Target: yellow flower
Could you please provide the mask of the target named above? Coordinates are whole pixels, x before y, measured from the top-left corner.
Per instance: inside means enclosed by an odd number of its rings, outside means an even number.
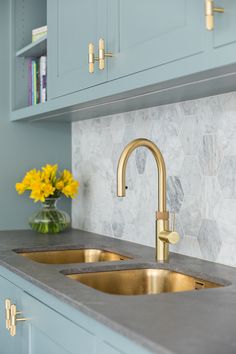
[[[33,169],[27,172],[25,176],[21,182],[15,185],[16,190],[19,194],[23,194],[27,190],[31,190],[30,198],[35,200],[35,202],[39,201],[44,202],[46,198],[51,196],[58,197],[63,193],[67,197],[74,198],[78,192],[79,182],[74,180],[73,176],[71,172],[67,170],[58,173],[58,164],[53,165],[47,164],[40,170]]]
[[[23,194],[25,192],[26,188],[24,184],[22,183],[16,183],[15,187],[17,192],[18,192],[19,195]]]
[[[26,174],[26,175],[22,181],[22,182],[26,189],[30,189],[31,188],[31,184],[37,181],[38,182],[40,182],[41,178],[41,172],[34,169],[35,170],[28,171]]]
[[[34,191],[33,189],[30,195],[30,198],[35,200],[34,201],[34,202],[38,202],[39,201],[44,202],[45,200],[45,198],[41,190],[42,189],[35,189]]]
[[[43,172],[43,176],[44,178],[49,180],[53,180],[56,175],[58,169],[58,165],[57,164],[53,165],[48,164],[46,165],[42,168]]]
[[[56,181],[56,185],[55,185],[57,190],[61,191],[64,187],[64,182],[60,180],[57,182]]]
[[[72,173],[70,171],[66,170],[64,170],[62,174],[61,180],[66,184],[67,183],[68,183],[72,182],[73,178]]]
[[[62,193],[67,197],[69,197],[74,198],[78,192],[79,182],[74,180],[69,184],[67,185],[62,189]]]
[[[44,197],[46,198],[51,195],[53,195],[53,194],[55,190],[55,189],[50,183],[48,184],[44,184],[43,187]]]

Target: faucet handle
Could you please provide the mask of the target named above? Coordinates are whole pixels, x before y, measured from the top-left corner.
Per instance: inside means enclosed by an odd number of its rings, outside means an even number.
[[[174,231],[161,231],[158,235],[159,239],[163,242],[170,244],[174,244],[178,243],[178,242],[180,238],[178,233]]]

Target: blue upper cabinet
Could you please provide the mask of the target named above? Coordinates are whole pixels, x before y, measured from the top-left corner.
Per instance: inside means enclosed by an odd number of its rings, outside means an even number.
[[[109,79],[115,79],[151,68],[159,66],[198,54],[204,51],[204,37],[205,33],[204,24],[204,1],[194,0],[147,0],[143,1],[129,0],[111,0],[108,2],[109,26],[109,42],[112,50],[115,54],[114,59],[109,61]]]
[[[224,14],[219,14],[215,13],[214,17],[213,40],[213,47],[218,48],[222,46],[236,44],[236,0],[219,0],[215,2],[215,6],[219,6],[224,8]]]
[[[106,4],[106,0],[70,0],[66,1],[62,0],[49,0],[47,5],[48,29],[48,99],[64,95],[99,84],[107,80],[107,70],[97,70],[97,63],[95,66],[95,74],[90,74],[88,68],[88,47],[89,43],[93,43],[95,55],[97,56],[99,38],[106,38],[107,34],[107,27]]]
[[[13,96],[17,102],[12,113],[12,120],[58,117],[63,120],[75,120],[91,118],[129,110],[138,109],[154,105],[164,104],[236,90],[235,78],[236,58],[236,0],[230,0],[106,0],[47,0],[48,41],[47,46],[48,68],[48,101],[44,104],[24,108],[27,96],[28,83],[26,63],[14,58],[16,65],[12,76],[15,89]],[[106,57],[103,69],[96,60],[93,74],[88,71],[89,43],[93,44],[95,58],[111,52],[113,57]],[[206,5],[208,1],[212,8],[219,7],[224,8],[224,13],[213,12],[214,26],[210,31],[206,25]],[[27,22],[27,18],[18,18],[24,12],[19,9],[15,16],[18,28],[21,23]],[[99,49],[99,41],[104,38],[104,51]],[[16,35],[17,43],[21,40]],[[27,4],[33,2],[28,0]]]

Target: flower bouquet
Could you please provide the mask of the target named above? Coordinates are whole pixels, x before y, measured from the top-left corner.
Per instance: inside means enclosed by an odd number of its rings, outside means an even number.
[[[69,198],[73,198],[78,194],[79,182],[73,178],[73,176],[70,171],[66,170],[62,171],[58,171],[58,165],[53,165],[47,164],[40,170],[35,169],[28,171],[23,179],[20,183],[16,183],[16,191],[21,195],[27,190],[31,191],[30,198],[34,200],[34,202],[42,202],[42,208],[31,216],[29,220],[29,224],[32,229],[40,233],[46,234],[49,233],[58,233],[63,231],[70,227],[70,216],[65,212],[57,209],[56,204],[57,200],[63,195]]]

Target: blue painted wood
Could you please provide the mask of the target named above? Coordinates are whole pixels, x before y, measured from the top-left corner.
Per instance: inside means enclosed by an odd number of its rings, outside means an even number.
[[[86,353],[95,354],[96,338],[90,329],[86,329],[71,321],[31,296],[25,294],[23,298],[23,307],[31,319],[29,322],[29,354],[36,354],[48,353],[53,354],[63,354],[67,353],[74,354],[82,354]]]
[[[91,75],[88,71],[88,46],[90,42],[94,43],[97,57],[98,51],[98,42],[99,38],[107,38],[106,0],[71,0],[67,1],[59,0],[48,1],[48,25],[49,29],[48,38],[48,95],[49,99],[68,94],[85,88],[91,86],[99,84],[107,80],[107,70],[99,71],[97,63],[95,66],[95,73]]]
[[[20,354],[24,354],[28,353],[28,340],[29,338],[27,324],[23,323],[23,321],[15,337],[10,336],[10,332],[6,329],[4,320],[5,312],[5,300],[10,299],[14,305],[15,304],[21,308],[22,308],[23,291],[14,285],[6,279],[0,276],[0,312],[1,316],[0,327],[0,350],[1,354],[12,354],[16,353]]]
[[[35,57],[39,57],[47,54],[47,34],[36,41],[28,45],[16,52],[16,56],[19,57],[24,57],[24,58],[28,57],[30,58]]]
[[[229,45],[234,43],[235,45],[236,41],[236,21],[235,17],[236,11],[236,4],[235,0],[220,0],[222,1],[215,2],[215,6],[223,7],[225,10],[224,14],[220,13],[215,13],[214,15],[215,25],[213,33],[212,31],[213,37],[213,42],[214,48],[217,48],[221,46]]]
[[[112,0],[108,2],[108,25],[110,29],[108,32],[109,43],[111,50],[115,55],[114,60],[109,60],[109,69],[108,76],[109,80],[132,74],[136,72],[148,69],[152,67],[163,65],[191,56],[199,54],[205,50],[205,45],[204,36],[205,32],[204,25],[204,1],[194,0],[150,0],[146,1],[124,0]]]
[[[162,0],[141,2],[118,0],[91,0],[87,3],[91,5],[90,13],[83,2],[71,0],[65,4],[62,0],[53,0],[48,3],[48,20],[51,24],[50,37],[48,48],[49,60],[49,98],[53,98],[42,106],[17,109],[24,106],[23,99],[15,106],[11,116],[12,120],[33,119],[56,119],[64,121],[85,119],[139,108],[197,98],[231,91],[236,89],[234,77],[236,62],[235,19],[236,12],[234,0],[224,0],[226,11],[223,15],[215,14],[215,29],[212,33],[206,30],[204,16],[204,1],[195,0],[167,1]],[[107,50],[114,52],[114,58],[106,60],[109,71],[109,81],[107,81],[107,71],[101,72],[97,69],[93,75],[89,75],[87,69],[87,46],[96,27],[102,29],[97,36],[97,40],[102,35],[106,41]],[[83,31],[88,26],[88,30],[82,38],[73,35]],[[82,9],[83,18],[78,20],[77,13]],[[22,62],[18,66],[17,74],[20,78]],[[153,99],[146,94],[155,90],[157,95],[152,95]],[[55,8],[62,11],[64,6],[68,7],[55,16]],[[137,99],[127,100],[132,95],[137,95]],[[220,81],[220,74],[228,77]],[[23,88],[21,96],[25,96],[23,79]],[[97,22],[97,26],[93,26],[94,18]],[[57,31],[57,24],[61,27],[61,31]],[[70,8],[75,9],[71,15]],[[83,47],[84,54],[79,50]],[[83,19],[88,20],[85,25]],[[107,9],[107,18],[104,10]],[[106,20],[108,29],[105,29]],[[233,73],[231,77],[227,74]],[[20,91],[18,86],[16,92]]]
[[[10,52],[10,32],[11,2],[7,0],[0,1],[0,41],[1,45],[0,66],[0,139],[1,143],[0,154],[0,164],[2,173],[0,175],[0,230],[15,229],[23,229],[28,228],[28,217],[40,206],[31,202],[26,196],[19,196],[15,190],[15,183],[20,180],[28,169],[41,167],[44,163],[58,163],[61,168],[71,168],[71,130],[69,124],[55,124],[44,122],[33,124],[28,123],[18,124],[14,124],[9,121],[11,101],[10,96],[10,54],[15,57],[15,52]],[[64,201],[61,206],[70,212],[70,201]],[[24,87],[19,85],[18,92],[24,91]],[[24,1],[26,7],[27,2],[33,5],[33,1]],[[21,0],[17,1],[15,6],[20,6]],[[19,77],[24,74],[19,70]],[[28,28],[26,23],[23,28]],[[27,36],[25,45],[29,39]],[[12,87],[15,88],[13,83]]]
[[[30,354],[41,354],[36,347],[36,344],[44,348],[50,348],[51,351],[45,349],[44,353],[57,354],[64,354],[63,349],[65,353],[78,354],[83,353],[96,354],[151,354],[151,352],[112,330],[81,312],[73,308],[55,297],[1,266],[0,267],[0,276],[10,280],[19,288],[23,289],[25,292],[20,305],[26,315],[33,319],[25,324],[31,334],[29,343],[33,342]],[[80,345],[75,344],[78,336]],[[26,351],[18,354],[29,354]],[[3,354],[13,354],[10,351]],[[0,289],[0,299],[1,297],[1,288]]]
[[[11,76],[12,83],[11,88],[11,108],[13,110],[28,106],[28,59],[16,57],[17,52],[32,42],[32,29],[46,25],[46,10],[47,0],[11,0],[8,2],[11,9],[10,17],[11,23],[10,22],[11,30],[11,41],[7,42],[11,44],[11,52],[7,51],[5,55],[10,55],[12,75]],[[4,35],[7,27],[5,27],[2,33]],[[9,22],[9,14],[6,15]],[[3,6],[4,1],[0,3]]]

